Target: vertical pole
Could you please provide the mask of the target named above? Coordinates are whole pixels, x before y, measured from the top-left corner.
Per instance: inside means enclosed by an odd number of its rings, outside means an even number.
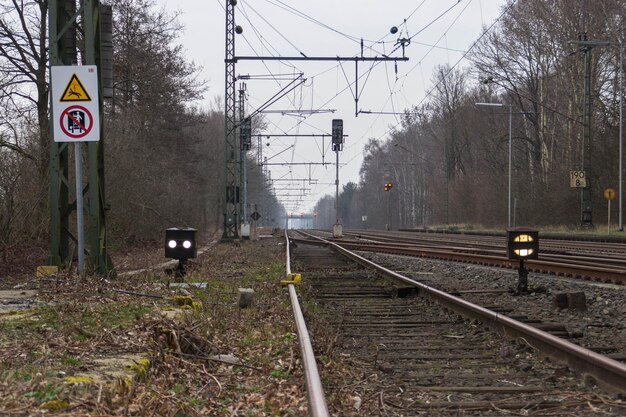
[[[606,226],[606,234],[609,235],[611,234],[611,200],[606,200],[610,203],[608,204],[609,208],[609,211],[606,217],[607,217]]]
[[[53,134],[54,123],[50,123],[50,136],[49,147],[50,163],[49,167],[50,185],[50,242],[48,264],[62,267],[68,265],[70,256],[69,249],[69,179],[68,148],[67,143],[55,142]],[[76,5],[74,0],[49,0],[49,45],[50,65],[70,65],[76,62],[76,28],[73,24],[62,33],[61,32],[76,13]],[[50,105],[51,119],[54,120],[52,105],[52,97],[50,97]]]
[[[359,112],[358,107],[359,96],[358,83],[359,78],[358,75],[358,60],[355,60],[355,117],[358,117]]]
[[[619,185],[618,189],[619,195],[619,231],[624,232],[624,219],[623,215],[624,207],[624,197],[623,193],[624,175],[624,44],[624,29],[622,29],[619,40]]]
[[[84,205],[83,202],[82,179],[82,159],[81,142],[75,142],[75,172],[76,206],[77,222],[78,264],[78,271],[79,275],[83,275],[84,271],[84,230],[83,209]]]
[[[248,223],[247,212],[246,208],[247,202],[247,188],[246,184],[247,180],[246,175],[246,145],[242,142],[241,133],[243,127],[245,112],[245,96],[246,84],[241,82],[239,92],[239,113],[238,126],[239,124],[240,154],[241,172],[240,181],[242,185],[242,197],[240,207],[240,213],[242,213],[241,220],[241,224]]]
[[[224,227],[222,240],[230,240],[238,238],[239,221],[237,200],[238,188],[238,178],[237,174],[239,153],[236,149],[237,140],[235,132],[236,119],[235,98],[235,84],[236,80],[235,71],[235,33],[234,10],[237,0],[226,0],[226,34],[225,57],[225,148],[224,203]]]
[[[445,174],[446,178],[445,191],[445,221],[446,227],[449,223],[449,174],[448,149],[447,136],[444,140],[444,142]]]
[[[512,102],[509,106],[509,144],[508,167],[508,228],[511,228],[511,211],[512,181]]]
[[[391,202],[391,193],[389,190],[387,194],[388,196],[387,206],[388,212],[388,225],[387,230],[392,230],[392,221]]]
[[[114,273],[112,263],[107,251],[107,239],[105,215],[105,188],[104,165],[104,149],[103,102],[102,81],[100,77],[98,82],[99,94],[99,114],[101,130],[100,140],[87,143],[89,168],[88,166],[89,201],[88,205],[89,221],[88,237],[90,242],[91,251],[90,256],[90,266],[100,274],[107,274]],[[98,76],[102,77],[100,46],[100,0],[82,0],[84,43],[85,43],[84,60],[86,65],[98,65]]]
[[[583,170],[585,171],[587,186],[581,189],[581,225],[584,227],[593,227],[592,216],[592,212],[591,189],[592,185],[591,160],[591,69],[592,47],[586,47],[584,58],[584,113],[583,158]]]
[[[338,147],[335,153],[336,153],[336,175],[335,184],[336,188],[335,199],[335,209],[336,219],[335,224],[338,225],[339,223],[339,198],[338,200],[339,192],[339,152]]]
[[[242,177],[243,193],[242,216],[242,222],[248,223],[247,210],[247,160],[245,152],[242,156],[242,171],[243,169]]]

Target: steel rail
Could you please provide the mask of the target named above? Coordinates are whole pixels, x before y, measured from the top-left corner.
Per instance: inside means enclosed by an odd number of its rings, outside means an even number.
[[[329,415],[320,376],[316,362],[312,344],[300,306],[298,298],[294,284],[287,284],[288,290],[296,324],[297,331],[301,354],[307,392],[308,406],[309,415],[312,417],[328,417]],[[286,250],[286,272],[288,277],[291,273],[290,254],[290,244],[287,232],[285,230]]]
[[[388,238],[378,237],[374,239],[371,237],[365,238],[361,235],[356,235],[346,232],[344,236],[357,236],[361,238],[358,243],[365,242],[375,245],[391,245],[394,247],[404,247],[409,249],[424,248],[430,250],[435,249],[472,254],[502,257],[506,254],[506,250],[500,247],[506,242],[503,242],[498,249],[493,245],[488,245],[480,243],[463,246],[456,242],[450,242],[453,246],[437,241],[429,243],[422,241],[393,241],[393,238]],[[538,261],[562,263],[585,266],[602,268],[612,264],[615,269],[626,271],[626,258],[606,254],[584,253],[572,252],[565,254],[557,252],[553,249],[547,249],[542,246],[540,256]],[[342,242],[335,240],[335,242]]]
[[[603,274],[602,279],[608,274],[618,281],[626,282],[626,259],[623,254],[618,255],[614,248],[610,253],[589,253],[569,251],[565,253],[559,249],[546,248],[542,239],[538,263],[553,262],[559,264],[578,265],[584,272],[586,267],[591,267],[587,271],[594,275]],[[360,234],[345,232],[344,236],[354,236],[363,241],[376,245],[385,245],[402,246],[408,248],[425,248],[429,250],[435,249],[481,255],[490,255],[505,258],[506,250],[501,247],[507,242],[500,242],[496,245],[483,242],[468,242],[439,240],[435,241],[408,238],[400,236],[396,238],[392,237]],[[603,270],[596,270],[592,268],[608,268]],[[618,277],[613,276],[616,272]],[[621,279],[619,275],[624,275]]]
[[[357,238],[363,238],[396,243],[400,242],[421,244],[458,245],[464,245],[483,249],[503,248],[506,244],[506,239],[503,237],[495,237],[480,235],[418,235],[410,236],[406,233],[400,234],[386,234],[382,232],[369,231],[365,232],[353,232],[349,230],[344,232],[344,236],[353,236]],[[626,255],[626,246],[622,243],[605,243],[574,241],[554,240],[543,238],[541,240],[541,254],[551,253],[555,255],[590,256],[593,254],[611,257]]]
[[[538,350],[543,354],[565,364],[574,371],[584,376],[589,376],[595,379],[597,383],[608,391],[626,393],[626,365],[617,361],[547,333],[536,328],[454,296],[402,275],[379,265],[360,256],[337,244],[316,236],[300,231],[308,237],[320,240],[340,253],[362,265],[373,268],[383,275],[418,288],[425,294],[450,309],[466,317],[481,321],[491,328],[510,338],[521,339]]]
[[[396,245],[381,245],[346,242],[339,242],[344,246],[356,250],[390,254],[414,256],[438,259],[442,259],[493,266],[498,266],[510,269],[518,268],[518,262],[510,260],[504,257],[471,253],[465,253],[446,250],[403,247]],[[558,262],[546,261],[540,260],[527,260],[525,264],[528,270],[541,273],[552,273],[559,275],[577,277],[585,279],[595,279],[599,281],[610,282],[622,285],[626,282],[626,269],[614,269],[595,266],[584,265],[579,262],[577,265],[566,265]]]

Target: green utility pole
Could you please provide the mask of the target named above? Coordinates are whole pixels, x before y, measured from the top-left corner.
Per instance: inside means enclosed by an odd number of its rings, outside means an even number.
[[[84,42],[84,49],[80,50],[81,63],[88,65],[97,65],[100,81],[102,77],[101,52],[101,12],[99,0],[81,0],[79,10],[76,10],[76,0],[49,0],[50,32],[50,65],[76,65],[78,53],[78,31],[82,34],[81,38]],[[72,211],[76,209],[75,203],[69,205],[68,150],[68,143],[55,143],[53,136],[53,123],[51,123],[50,154],[50,246],[49,264],[65,267],[71,262],[71,255],[69,251],[69,218]],[[88,143],[88,182],[83,189],[88,194],[87,215],[89,226],[87,232],[87,240],[90,244],[89,269],[102,274],[110,274],[114,272],[112,263],[107,253],[107,240],[105,216],[104,165],[104,151],[103,132],[99,141]],[[99,108],[100,126],[103,126],[102,83],[99,81],[100,99]],[[51,101],[51,120],[56,122],[56,117],[52,112]]]
[[[51,122],[50,127],[50,139],[49,143],[50,157],[50,252],[48,264],[61,267],[68,265],[70,260],[69,247],[69,210],[68,147],[68,143],[58,143],[53,140],[53,127]],[[49,52],[51,65],[71,65],[76,63],[76,26],[74,22],[76,14],[76,5],[74,0],[49,0]],[[52,109],[52,100],[50,106]]]

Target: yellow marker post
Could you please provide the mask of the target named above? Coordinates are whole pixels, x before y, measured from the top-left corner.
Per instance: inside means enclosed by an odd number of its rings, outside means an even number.
[[[604,191],[604,197],[608,202],[607,230],[607,234],[610,234],[610,229],[611,209],[611,200],[614,200],[616,197],[616,193],[614,189],[612,188],[606,188]]]
[[[280,285],[284,287],[285,286],[290,285],[288,284],[300,285],[302,280],[301,274],[295,273],[291,273],[289,274],[288,274],[285,280],[280,280]]]
[[[58,272],[58,266],[38,266],[36,269],[36,277],[39,278],[43,278],[52,276],[57,274]]]

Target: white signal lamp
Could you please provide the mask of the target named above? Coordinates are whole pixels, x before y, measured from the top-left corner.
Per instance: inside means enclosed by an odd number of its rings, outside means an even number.
[[[538,259],[539,245],[538,231],[525,228],[516,228],[514,229],[507,230],[507,257],[510,259]]]
[[[184,260],[195,258],[197,255],[196,238],[197,230],[192,228],[181,228],[175,227],[166,229],[165,240],[165,257],[173,259]]]
[[[537,259],[539,252],[539,242],[538,231],[521,227],[507,230],[507,258],[514,260],[519,260],[517,293],[519,294],[528,292],[528,271],[524,265],[524,261],[528,259]]]

